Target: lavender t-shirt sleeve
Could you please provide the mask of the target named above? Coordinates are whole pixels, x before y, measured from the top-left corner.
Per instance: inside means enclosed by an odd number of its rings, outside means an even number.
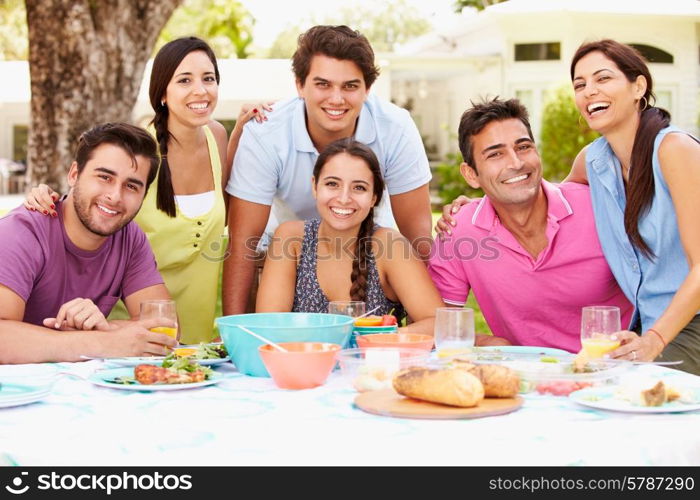
[[[144,233],[136,224],[132,222],[128,225],[129,235],[128,240],[130,248],[124,249],[129,253],[130,257],[124,275],[122,291],[123,291],[122,300],[134,293],[142,289],[155,285],[164,283],[163,279],[158,271],[155,257]]]
[[[0,220],[0,236],[3,241],[0,247],[0,283],[13,291],[26,302],[31,294],[36,278],[42,271],[45,259],[41,244],[31,225],[31,218],[23,214],[11,213]]]

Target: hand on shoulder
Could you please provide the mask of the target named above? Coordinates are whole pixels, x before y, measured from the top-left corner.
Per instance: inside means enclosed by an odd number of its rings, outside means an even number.
[[[457,224],[455,217],[463,206],[467,205],[473,201],[478,201],[482,198],[470,198],[464,195],[460,195],[454,200],[443,207],[442,215],[435,225],[434,229],[437,236],[441,239],[448,235],[452,235],[452,228],[456,226]]]

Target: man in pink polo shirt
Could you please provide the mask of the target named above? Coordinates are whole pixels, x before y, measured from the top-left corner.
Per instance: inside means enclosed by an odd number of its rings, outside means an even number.
[[[541,164],[529,123],[527,111],[516,99],[505,101],[496,99],[474,105],[462,115],[459,130],[459,143],[464,160],[460,171],[470,186],[483,189],[486,197],[467,203],[454,217],[456,223],[450,234],[436,240],[429,264],[429,271],[445,303],[463,305],[471,288],[493,333],[515,345],[546,346],[577,352],[581,349],[579,336],[581,308],[588,305],[613,305],[621,308],[623,326],[629,322],[632,309],[616,282],[603,255],[596,232],[588,186],[574,183],[555,185],[543,180]]]

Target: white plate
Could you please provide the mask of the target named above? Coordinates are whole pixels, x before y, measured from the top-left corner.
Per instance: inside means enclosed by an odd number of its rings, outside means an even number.
[[[572,355],[568,352],[557,348],[530,346],[483,346],[474,348],[474,352],[500,352],[508,354],[512,353],[513,354],[554,356],[563,355]]]
[[[11,407],[32,403],[44,398],[50,393],[50,390],[45,387],[36,387],[13,384],[3,384],[0,390],[0,408]]]
[[[116,366],[129,367],[134,367],[141,364],[147,364],[160,366],[165,358],[163,357],[124,357],[122,358],[107,358],[103,361]],[[230,361],[230,357],[224,357],[226,358],[208,359],[193,359],[193,361],[203,366],[213,366],[225,363]]]
[[[188,389],[209,386],[217,383],[223,379],[223,375],[217,373],[213,373],[211,378],[202,382],[181,384],[160,384],[144,385],[137,383],[128,385],[112,382],[117,377],[134,377],[134,370],[130,368],[116,368],[118,369],[101,370],[92,374],[88,379],[91,383],[99,386],[117,389],[135,391],[168,391]]]
[[[673,413],[700,410],[700,388],[694,388],[682,389],[685,391],[689,391],[697,402],[692,404],[682,403],[677,401],[666,403],[661,406],[655,407],[651,407],[635,405],[619,396],[620,386],[606,386],[604,387],[593,387],[580,390],[570,393],[569,398],[579,404],[598,409],[613,411],[635,413]]]
[[[59,370],[56,366],[48,364],[25,364],[23,365],[0,365],[0,384],[31,386],[37,388],[48,389],[54,384],[58,377]]]

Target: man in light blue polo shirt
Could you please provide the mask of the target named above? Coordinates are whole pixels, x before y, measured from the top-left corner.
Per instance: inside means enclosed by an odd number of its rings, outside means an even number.
[[[223,314],[244,313],[255,271],[255,253],[259,238],[265,233],[270,235],[279,223],[288,220],[318,217],[311,188],[313,167],[320,151],[335,140],[351,136],[370,147],[378,157],[387,186],[390,204],[384,201],[376,211],[378,225],[394,226],[394,217],[399,230],[423,256],[428,256],[431,240],[431,217],[428,185],[431,175],[420,135],[408,112],[368,92],[379,73],[371,46],[365,37],[345,26],[315,26],[303,35],[293,58],[293,65],[299,97],[277,104],[265,123],[246,125],[236,152],[232,174],[225,191],[231,195],[228,220],[231,253],[224,265],[223,298]]]

